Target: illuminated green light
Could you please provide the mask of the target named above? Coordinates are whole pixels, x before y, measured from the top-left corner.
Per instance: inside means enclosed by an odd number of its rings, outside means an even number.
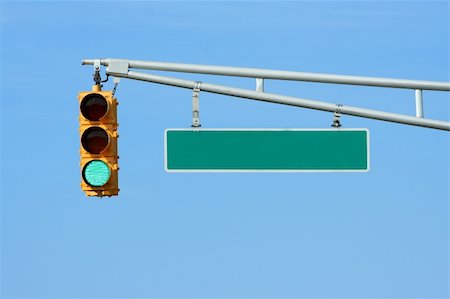
[[[90,185],[94,187],[100,187],[106,184],[110,177],[111,173],[110,169],[106,163],[100,160],[95,160],[88,162],[85,166],[83,170],[83,177],[86,182]]]

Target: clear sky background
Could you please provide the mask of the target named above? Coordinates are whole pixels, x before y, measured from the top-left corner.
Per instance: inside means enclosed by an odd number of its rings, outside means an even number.
[[[80,66],[83,58],[116,58],[266,68],[298,71],[441,81],[449,81],[449,1],[383,2],[124,2],[1,1],[1,298],[389,298],[449,298],[449,132],[346,116],[341,117],[344,128],[368,128],[371,136],[371,170],[366,173],[277,173],[173,174],[163,171],[163,134],[165,128],[188,128],[191,124],[191,90],[122,79],[116,94],[119,100],[120,197],[88,199],[80,189],[78,110],[77,94],[92,87],[92,66]],[[331,113],[201,93],[201,122],[204,128],[329,128],[333,117]],[[414,91],[267,80],[265,91],[330,102],[415,115]],[[424,91],[425,117],[450,120],[449,93]],[[253,89],[255,80],[182,74],[178,77]],[[110,79],[103,89],[113,87]]]

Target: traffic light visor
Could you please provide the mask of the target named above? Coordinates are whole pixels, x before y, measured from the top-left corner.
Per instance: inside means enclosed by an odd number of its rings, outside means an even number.
[[[95,187],[101,187],[107,183],[111,175],[111,171],[108,165],[104,162],[100,160],[92,160],[85,165],[82,172],[83,178],[88,185]]]
[[[89,128],[82,134],[81,141],[83,148],[88,152],[92,154],[100,154],[108,146],[109,140],[108,134],[103,128],[95,126]]]
[[[91,121],[98,121],[105,116],[108,110],[108,104],[106,100],[102,95],[94,93],[86,95],[83,99],[80,104],[80,109],[83,116],[87,119]]]

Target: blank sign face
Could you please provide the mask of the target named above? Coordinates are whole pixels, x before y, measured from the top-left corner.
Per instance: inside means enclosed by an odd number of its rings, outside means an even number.
[[[369,170],[369,133],[367,129],[166,129],[165,134],[165,169],[169,172],[293,172],[308,171],[312,172],[333,171],[349,171],[360,172]]]

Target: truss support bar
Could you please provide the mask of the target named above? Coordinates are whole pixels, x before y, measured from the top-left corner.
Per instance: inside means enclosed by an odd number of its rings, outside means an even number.
[[[424,116],[423,109],[423,101],[422,90],[418,89],[415,90],[416,109],[416,117],[421,118],[425,117]]]
[[[288,105],[324,111],[335,112],[336,108],[335,104],[313,100],[293,97],[269,93],[264,93],[251,90],[230,87],[219,85],[205,83],[203,82],[201,87],[202,91],[242,98],[250,99]],[[450,131],[450,122],[422,118],[406,115],[348,106],[342,106],[339,111],[343,114],[350,115],[380,120],[404,124],[424,127],[443,130]],[[194,89],[196,85],[196,81],[160,76],[130,71],[125,75],[119,75],[120,77],[162,84],[190,89]]]
[[[258,78],[256,78],[256,91],[260,92],[264,92],[264,79]]]
[[[354,76],[327,74],[286,71],[254,68],[247,68],[190,64],[172,63],[164,62],[144,61],[113,59],[108,58],[101,60],[101,64],[107,66],[111,63],[120,61],[127,62],[130,68],[163,71],[194,73],[214,75],[245,77],[267,79],[301,81],[327,83],[357,85],[383,87],[413,89],[444,91],[450,91],[450,82],[444,82],[396,79],[389,78],[369,77]],[[84,59],[81,64],[93,64],[94,59]]]

